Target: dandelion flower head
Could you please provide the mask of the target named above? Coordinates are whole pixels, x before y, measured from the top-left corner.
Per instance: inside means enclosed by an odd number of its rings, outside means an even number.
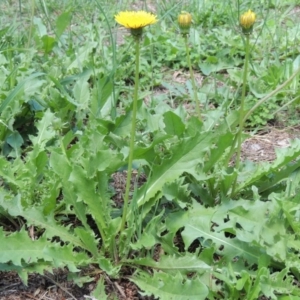
[[[146,26],[156,23],[157,21],[156,15],[149,13],[145,11],[122,11],[124,12],[119,12],[115,17],[116,22],[128,29],[140,29]]]
[[[183,11],[179,14],[178,18],[178,22],[181,32],[183,35],[187,35],[189,32],[191,25],[192,21],[192,17],[190,13]]]
[[[180,26],[184,28],[190,28],[192,21],[192,17],[190,13],[183,11],[182,11],[178,17],[178,21],[179,25]]]
[[[251,28],[255,22],[256,18],[256,17],[255,13],[250,10],[246,11],[248,12],[243,13],[240,17],[240,24],[242,28],[247,29]]]

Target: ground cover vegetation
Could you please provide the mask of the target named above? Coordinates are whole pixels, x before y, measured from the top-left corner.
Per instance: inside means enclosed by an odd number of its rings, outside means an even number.
[[[119,299],[106,290],[106,278],[114,279],[126,278],[138,287],[141,295],[162,299],[300,299],[299,220],[300,213],[299,172],[300,139],[294,139],[287,148],[276,150],[276,160],[269,162],[256,162],[241,159],[241,142],[270,122],[292,126],[298,124],[299,82],[300,65],[299,44],[300,9],[296,0],[244,1],[167,0],[137,1],[76,0],[52,1],[7,1],[0,3],[0,137],[1,141],[0,176],[0,271],[16,271],[26,284],[30,273],[42,273],[59,268],[67,269],[72,280],[78,284],[98,280],[96,288],[89,297],[93,299]],[[140,10],[151,14],[142,14],[144,28],[136,28],[125,12]],[[121,202],[116,196],[115,176],[127,178]],[[96,270],[94,274],[83,274],[78,271],[92,265]]]

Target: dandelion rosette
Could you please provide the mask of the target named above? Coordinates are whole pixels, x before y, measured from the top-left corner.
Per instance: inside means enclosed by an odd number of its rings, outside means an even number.
[[[183,11],[183,13],[182,11],[178,17],[178,22],[180,29],[183,35],[184,34],[188,34],[191,26],[192,21],[192,17],[190,13]]]
[[[144,11],[122,11],[124,12],[119,12],[115,17],[116,22],[128,29],[130,29],[132,34],[136,36],[140,36],[142,33],[142,29],[146,26],[153,24],[157,22],[157,18],[154,14]]]
[[[244,34],[250,34],[252,31],[253,30],[253,26],[256,20],[256,16],[254,12],[253,12],[249,9],[247,12],[243,13],[240,17],[240,25],[242,28]]]

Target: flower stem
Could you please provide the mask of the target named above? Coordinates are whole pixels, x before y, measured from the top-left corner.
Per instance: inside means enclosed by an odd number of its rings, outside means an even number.
[[[183,34],[183,35],[185,42],[186,47],[187,61],[189,69],[192,85],[194,96],[194,98],[196,109],[197,114],[200,121],[202,121],[201,120],[200,103],[198,97],[197,92],[193,70],[191,64],[188,41],[188,36],[187,34]]]
[[[136,66],[135,75],[135,84],[133,102],[132,119],[130,139],[129,149],[128,166],[126,185],[125,191],[123,211],[121,226],[120,230],[123,231],[125,227],[129,199],[130,185],[131,185],[132,169],[133,155],[135,138],[136,126],[137,103],[138,99],[139,79],[139,71],[140,41],[140,37],[135,37],[136,45],[136,60],[135,62]]]
[[[237,135],[237,151],[236,158],[235,167],[237,171],[238,172],[240,165],[241,156],[242,136],[244,127],[245,119],[244,121],[245,107],[244,109],[245,104],[245,100],[247,81],[248,69],[250,49],[249,50],[250,44],[250,34],[246,34],[245,37],[246,37],[245,46],[245,59],[244,66],[243,81],[242,92],[240,108],[239,117],[239,129]],[[233,197],[235,192],[237,181],[237,174],[236,177],[232,187],[231,197]]]

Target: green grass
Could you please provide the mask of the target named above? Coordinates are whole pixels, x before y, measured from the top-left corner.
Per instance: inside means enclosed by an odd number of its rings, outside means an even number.
[[[0,271],[16,270],[25,283],[29,273],[66,267],[74,277],[82,267],[92,264],[111,278],[130,278],[144,293],[162,299],[300,299],[299,285],[299,169],[300,141],[296,139],[289,148],[277,150],[277,160],[269,163],[245,161],[234,165],[239,127],[245,51],[245,41],[239,26],[239,15],[249,9],[256,11],[257,19],[250,40],[251,49],[245,100],[245,113],[250,112],[245,122],[245,131],[258,131],[271,121],[286,127],[298,125],[299,75],[299,13],[298,1],[174,1],[106,1],[102,0],[26,1],[1,1],[0,8],[0,241]],[[121,230],[122,206],[115,203],[116,186],[111,181],[115,174],[126,177],[130,137],[135,69],[135,46],[130,34],[115,23],[114,16],[119,10],[144,9],[158,14],[158,23],[145,28],[140,50],[140,82],[133,163],[134,173],[125,229]],[[177,15],[184,10],[192,13],[193,23],[188,40],[193,70],[198,80],[197,91],[201,106],[202,121],[196,116],[192,85],[189,76],[185,45],[177,24]],[[105,293],[103,276],[92,295],[97,299],[110,299]],[[27,230],[33,224],[35,241],[28,237]]]

